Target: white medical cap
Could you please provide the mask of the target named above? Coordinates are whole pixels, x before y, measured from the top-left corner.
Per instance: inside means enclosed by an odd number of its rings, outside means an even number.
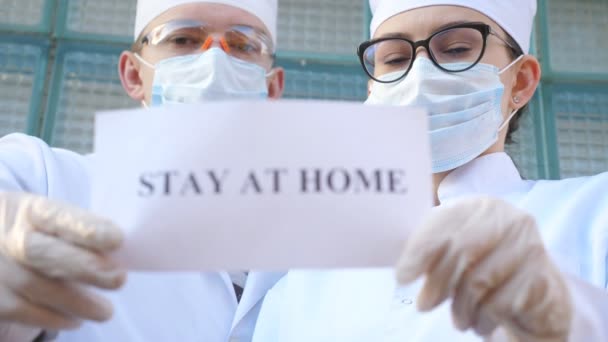
[[[400,13],[410,10],[423,7],[438,5],[449,5],[466,7],[477,11],[485,15],[493,20],[499,25],[517,42],[524,52],[529,52],[530,48],[530,42],[537,6],[536,0],[370,0],[370,7],[373,13],[373,17],[370,28],[372,38],[376,31],[381,24],[388,19]]]
[[[278,0],[204,0],[200,1],[186,0],[138,0],[137,7],[136,20],[134,33],[135,39],[139,36],[147,25],[158,16],[170,9],[177,6],[190,3],[210,3],[223,4],[242,9],[256,16],[263,22],[276,46]]]

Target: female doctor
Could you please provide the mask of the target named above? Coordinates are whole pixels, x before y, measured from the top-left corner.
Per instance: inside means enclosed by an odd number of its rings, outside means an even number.
[[[474,341],[484,338],[498,340],[511,338],[520,341],[608,341],[608,296],[605,292],[608,242],[608,175],[559,181],[524,181],[504,149],[505,142],[516,125],[518,114],[533,96],[540,79],[540,66],[536,58],[528,54],[537,0],[372,0],[371,40],[360,45],[358,52],[363,68],[371,78],[368,105],[422,106],[429,112],[436,206],[428,220],[409,238],[395,272],[401,286],[395,291],[392,270],[325,272],[289,272],[267,295],[258,320],[254,341]]]

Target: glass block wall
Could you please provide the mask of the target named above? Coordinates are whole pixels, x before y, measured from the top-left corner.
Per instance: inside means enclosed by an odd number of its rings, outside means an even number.
[[[136,0],[0,0],[0,131],[0,135],[17,131],[39,136],[53,145],[85,153],[91,150],[93,116],[94,111],[139,106],[124,94],[116,71],[118,55],[131,44]],[[543,81],[529,112],[522,120],[521,128],[509,150],[527,178],[558,178],[593,174],[608,170],[608,34],[608,0],[539,0],[539,12],[535,37],[535,52],[543,64]],[[358,43],[367,37],[369,18],[366,0],[280,0],[278,64],[286,69],[286,97],[363,101],[366,95],[366,77],[359,67],[354,53]]]
[[[537,21],[535,52],[541,62],[543,69],[542,84],[538,92],[531,112],[518,135],[519,143],[510,147],[525,174],[531,178],[564,178],[594,174],[608,171],[608,34],[608,0],[540,0]]]

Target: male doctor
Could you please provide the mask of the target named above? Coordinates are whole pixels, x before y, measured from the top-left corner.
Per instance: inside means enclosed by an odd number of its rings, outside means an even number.
[[[0,221],[0,341],[21,342],[52,339],[59,330],[58,341],[249,341],[263,296],[281,275],[255,272],[238,274],[218,273],[186,274],[130,274],[127,283],[125,272],[109,261],[106,254],[121,246],[121,232],[118,227],[79,208],[87,208],[89,197],[88,158],[64,150],[52,149],[39,139],[15,133],[0,140],[0,192]],[[122,83],[127,94],[145,106],[157,106],[165,103],[202,101],[213,99],[279,98],[282,94],[284,71],[273,66],[276,43],[277,0],[224,0],[202,1],[172,0],[140,0],[138,4],[133,49],[120,55],[119,70]],[[89,288],[116,290],[124,284],[124,289],[100,296]],[[106,324],[93,324],[86,321],[108,321]]]

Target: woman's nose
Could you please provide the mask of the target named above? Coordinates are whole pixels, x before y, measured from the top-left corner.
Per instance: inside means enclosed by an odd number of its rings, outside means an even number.
[[[416,51],[416,57],[423,57],[430,58],[430,56],[428,50],[422,46],[419,46]]]

